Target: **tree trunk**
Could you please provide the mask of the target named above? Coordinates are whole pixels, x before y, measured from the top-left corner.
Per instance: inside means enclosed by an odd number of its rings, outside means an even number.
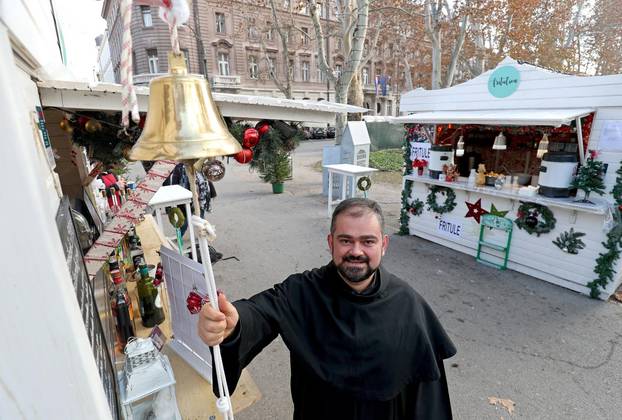
[[[348,90],[348,94],[347,103],[356,106],[363,107],[364,99],[364,95],[362,83],[360,73],[356,72],[353,77]],[[354,121],[358,121],[362,120],[362,113],[356,113],[354,114],[349,114],[348,120]]]
[[[403,61],[405,66],[404,71],[405,69],[405,91],[409,91],[414,89],[412,79],[411,68],[407,56],[403,56]]]

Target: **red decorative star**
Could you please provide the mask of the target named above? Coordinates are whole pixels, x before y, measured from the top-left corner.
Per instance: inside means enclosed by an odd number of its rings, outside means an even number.
[[[482,208],[481,203],[481,198],[474,203],[465,202],[468,208],[468,211],[465,217],[472,217],[476,220],[479,225],[480,222],[480,217],[485,214],[489,213],[488,211]]]

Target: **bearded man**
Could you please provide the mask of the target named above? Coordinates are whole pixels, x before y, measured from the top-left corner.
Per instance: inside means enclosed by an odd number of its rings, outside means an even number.
[[[355,198],[342,201],[334,210],[328,241],[333,260],[326,266],[290,276],[283,282],[248,299],[230,303],[223,293],[219,295],[219,311],[206,304],[201,311],[198,328],[200,337],[209,346],[220,345],[230,393],[235,389],[242,370],[265,347],[280,334],[290,352],[291,366],[291,388],[295,420],[351,420],[452,419],[451,408],[443,361],[456,353],[456,349],[433,312],[423,298],[406,283],[388,272],[380,265],[390,239],[384,232],[384,219],[380,206],[373,200]],[[217,393],[216,378],[214,374],[214,389]]]

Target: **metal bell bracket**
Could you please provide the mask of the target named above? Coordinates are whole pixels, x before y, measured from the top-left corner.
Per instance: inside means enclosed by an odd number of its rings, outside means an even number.
[[[214,227],[207,221],[193,214],[192,219],[192,223],[196,230],[198,237],[202,263],[204,270],[208,291],[209,303],[214,309],[218,310],[218,304],[217,291],[209,253],[209,248],[208,239],[214,240],[216,237]],[[234,420],[233,411],[220,350],[219,345],[213,346],[213,366],[216,370],[216,374],[220,398],[218,398],[216,405],[218,410],[223,414],[225,420]]]

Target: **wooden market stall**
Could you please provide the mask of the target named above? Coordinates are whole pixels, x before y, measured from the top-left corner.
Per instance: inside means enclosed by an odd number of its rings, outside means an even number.
[[[406,232],[475,256],[483,262],[502,267],[507,259],[507,267],[581,293],[605,299],[613,293],[622,281],[620,273],[617,208],[622,202],[620,194],[614,187],[622,188],[622,174],[618,171],[622,157],[622,75],[584,77],[562,74],[506,58],[496,68],[460,85],[433,91],[417,89],[402,96],[401,111],[410,114],[392,119],[393,123],[406,124],[407,173],[404,177],[403,228]],[[572,183],[578,168],[598,168],[604,184],[602,197],[593,191],[584,203],[581,189],[576,195]],[[507,230],[482,228],[485,213],[511,221]]]
[[[121,416],[115,362],[110,356],[115,346],[106,335],[110,317],[104,276],[88,277],[82,254],[82,245],[76,232],[67,196],[81,198],[87,174],[72,152],[69,133],[58,128],[64,112],[87,111],[116,112],[121,109],[121,88],[117,85],[95,85],[72,81],[58,81],[72,78],[66,69],[67,53],[63,43],[62,22],[68,22],[72,17],[64,15],[47,0],[29,0],[0,5],[0,119],[3,129],[0,158],[4,176],[7,205],[3,206],[2,229],[5,238],[3,250],[3,292],[0,297],[3,313],[0,322],[6,348],[0,361],[2,384],[0,388],[0,418],[117,419]],[[295,101],[249,96],[215,94],[216,100],[224,115],[250,119],[266,118],[304,121],[333,122],[335,113],[355,109],[336,104]],[[208,403],[204,399],[211,387],[203,379],[200,388],[195,376],[187,384],[178,381],[183,400],[179,405],[188,418],[209,418]],[[189,378],[192,372],[189,366],[172,362],[177,378]],[[146,111],[147,90],[138,88],[141,111]]]
[[[100,233],[110,230],[116,219],[105,220],[105,215],[97,214],[95,202],[91,202],[93,194],[89,193],[89,172],[92,168],[84,147],[72,142],[72,132],[61,128],[66,115],[73,115],[84,118],[88,115],[96,115],[105,123],[103,115],[116,117],[121,108],[121,86],[114,84],[90,84],[72,81],[40,81],[38,86],[51,144],[59,157],[56,168],[61,186],[68,196],[88,202],[86,206],[94,221],[101,217],[100,224],[106,228],[99,228]],[[214,99],[224,117],[242,120],[281,120],[307,122],[332,123],[337,112],[362,112],[361,108],[327,102],[282,99],[278,98],[214,93]],[[216,416],[220,418],[216,411],[210,383],[206,381],[204,372],[198,373],[168,345],[163,351],[167,354],[176,377],[177,401],[183,418],[207,419]],[[106,297],[110,294],[112,286],[106,264],[100,263],[101,269],[92,270],[93,261],[87,251],[85,260],[97,302],[97,308],[110,359],[117,370],[121,370],[124,357],[118,345],[111,344],[116,342],[111,306]],[[157,212],[158,222],[157,226],[149,216],[135,226],[137,233],[141,240],[146,262],[155,266],[161,258],[155,253],[162,244],[167,244],[167,239],[161,237],[162,218]],[[261,397],[249,374],[245,372],[241,380],[239,389],[233,396],[233,406],[236,411],[245,408]],[[139,110],[146,113],[149,88],[137,87]],[[169,313],[166,309],[169,305],[165,305],[166,317],[160,328],[168,339],[174,335]],[[142,328],[136,323],[136,334],[142,337],[148,336],[151,330]],[[92,248],[106,244],[100,237]],[[133,296],[135,288],[132,283],[128,283],[128,289]],[[192,244],[194,243],[193,230],[189,229]],[[208,373],[212,361],[204,360],[208,365]],[[153,208],[152,200],[148,203]],[[152,185],[156,189],[160,186]]]

